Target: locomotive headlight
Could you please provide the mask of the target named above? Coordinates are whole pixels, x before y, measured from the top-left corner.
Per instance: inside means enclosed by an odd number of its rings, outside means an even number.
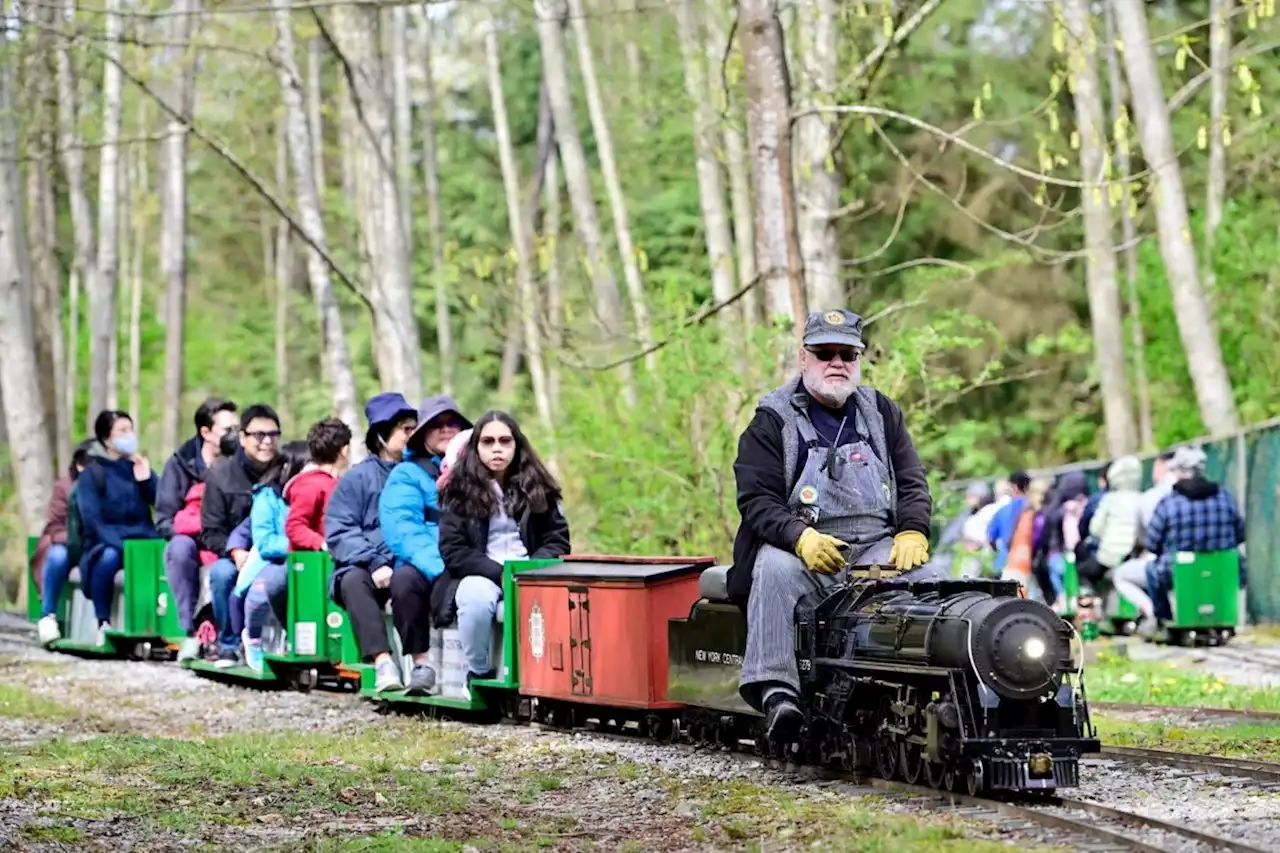
[[[1023,652],[1029,659],[1038,660],[1044,656],[1046,650],[1046,646],[1042,638],[1036,637],[1032,637],[1025,642],[1023,648]]]

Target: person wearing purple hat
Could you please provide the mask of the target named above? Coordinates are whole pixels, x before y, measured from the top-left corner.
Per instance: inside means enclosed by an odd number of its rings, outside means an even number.
[[[364,408],[369,425],[364,441],[370,455],[341,478],[331,495],[324,515],[324,536],[335,565],[329,594],[334,602],[346,610],[363,658],[375,664],[377,690],[404,689],[397,667],[393,661],[384,628],[383,613],[389,596],[397,626],[428,619],[425,603],[419,611],[411,597],[396,597],[392,582],[394,556],[383,540],[377,502],[391,472],[403,458],[406,447],[417,426],[417,412],[400,393],[382,393],[370,399]]]
[[[458,433],[473,426],[449,395],[436,395],[425,400],[417,413],[417,427],[407,443],[405,458],[390,474],[379,500],[379,514],[386,545],[396,558],[396,567],[391,580],[393,605],[398,594],[413,598],[415,610],[421,608],[421,620],[402,626],[398,619],[397,626],[405,653],[415,658],[407,687],[410,692],[435,692],[436,673],[429,663],[429,615],[431,585],[445,571],[439,548],[440,509],[437,482],[441,473],[440,465],[449,443]]]

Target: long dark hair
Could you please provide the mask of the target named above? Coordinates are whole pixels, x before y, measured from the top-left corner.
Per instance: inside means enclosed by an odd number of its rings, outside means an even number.
[[[82,466],[87,467],[89,463],[89,454],[95,443],[96,439],[85,439],[77,446],[73,452],[73,456],[68,468],[68,473],[73,483],[78,477],[80,472],[77,466]]]
[[[302,440],[296,440],[284,444],[273,461],[272,467],[262,480],[261,484],[274,486],[279,492],[289,479],[301,472],[310,459],[309,447],[307,442]]]
[[[478,451],[481,435],[485,426],[493,422],[503,423],[510,429],[514,439],[515,447],[503,490],[505,510],[510,517],[518,519],[526,509],[535,514],[547,512],[561,500],[561,488],[543,465],[514,418],[506,412],[491,410],[476,420],[470,439],[441,495],[442,506],[447,510],[467,517],[489,519],[498,508],[497,498],[492,487],[494,476],[481,460]]]

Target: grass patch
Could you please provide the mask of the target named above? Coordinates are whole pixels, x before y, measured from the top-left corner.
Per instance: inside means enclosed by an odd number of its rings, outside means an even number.
[[[53,700],[38,696],[24,687],[0,683],[0,717],[45,721],[70,721],[79,718],[78,712],[74,709]]]
[[[1099,650],[1096,662],[1085,668],[1085,679],[1089,698],[1093,700],[1191,707],[1206,707],[1246,710],[1280,711],[1280,688],[1254,688],[1230,684],[1211,672],[1207,666],[1186,659],[1173,662],[1137,661],[1109,650]]]
[[[1257,760],[1280,761],[1280,724],[1268,723],[1243,723],[1224,725],[1187,726],[1161,722],[1135,722],[1114,718],[1104,714],[1094,714],[1094,721],[1098,728],[1100,738],[1105,745],[1124,746],[1170,750],[1198,754]]]

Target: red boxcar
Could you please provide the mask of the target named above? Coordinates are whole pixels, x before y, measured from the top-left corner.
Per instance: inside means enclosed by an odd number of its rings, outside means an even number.
[[[680,706],[666,700],[668,663],[668,619],[686,617],[697,598],[699,572],[715,563],[714,558],[655,558],[582,555],[566,558],[562,564],[518,573],[520,693],[541,698],[624,708],[668,709]]]

